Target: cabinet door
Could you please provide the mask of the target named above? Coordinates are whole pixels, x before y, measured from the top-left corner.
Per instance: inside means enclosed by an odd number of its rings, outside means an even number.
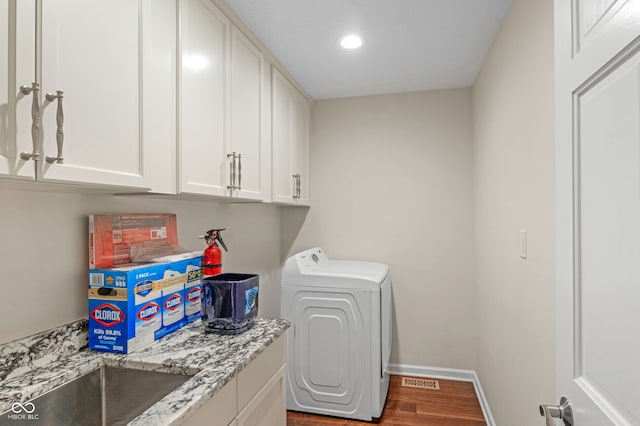
[[[248,404],[262,388],[266,386],[273,377],[286,362],[286,336],[282,335],[274,342],[262,353],[241,371],[238,376],[238,407],[240,410]]]
[[[234,378],[220,390],[196,412],[187,418],[184,422],[184,426],[226,426],[233,423],[237,412],[237,380]]]
[[[236,419],[238,426],[281,426],[286,424],[285,392],[286,378],[285,374],[286,366],[282,366],[279,370],[245,407],[238,415]]]
[[[156,4],[151,0],[47,0],[42,2],[41,54],[42,134],[42,159],[39,179],[137,187],[146,187],[150,185],[145,175],[144,155],[154,149],[153,143],[145,144],[148,135],[143,134],[144,79],[153,76],[153,70],[143,68],[144,39],[146,27],[157,24],[150,21],[148,11]],[[55,157],[60,153],[62,147],[63,161],[53,162],[44,161],[46,156]],[[56,95],[62,92],[63,98],[47,100],[46,93]]]
[[[293,158],[293,152],[291,143],[292,137],[292,116],[293,112],[292,107],[292,100],[294,88],[284,76],[273,66],[272,77],[272,188],[273,201],[287,203],[292,203],[294,183],[292,166]]]
[[[237,172],[237,179],[236,184],[242,188],[232,194],[243,198],[264,199],[269,175],[268,163],[269,159],[268,154],[269,150],[268,137],[265,133],[264,70],[264,61],[262,53],[237,28],[233,27],[231,42],[231,95],[230,99],[231,107],[231,119],[230,150],[241,155],[241,168]]]
[[[0,25],[3,29],[0,33],[0,176],[6,177],[35,178],[35,168],[33,160],[23,160],[20,156],[21,152],[33,153],[32,124],[31,110],[34,93],[27,95],[20,92],[20,86],[24,85],[30,87],[35,80],[35,0],[18,1],[0,0]]]
[[[305,97],[274,67],[272,79],[272,169],[273,201],[290,204],[308,204],[309,200],[308,151],[309,137],[309,119],[310,109],[309,104]]]
[[[309,104],[305,97],[296,90],[294,90],[293,97],[293,136],[292,140],[293,152],[293,167],[294,173],[299,175],[298,178],[299,192],[296,201],[299,204],[309,204],[309,127],[310,109]]]
[[[179,160],[180,192],[187,193],[213,195],[226,195],[229,168],[225,143],[227,139],[228,122],[228,95],[227,84],[229,63],[228,59],[230,22],[209,0],[183,0],[181,4],[181,33],[180,70],[181,74],[179,96]]]

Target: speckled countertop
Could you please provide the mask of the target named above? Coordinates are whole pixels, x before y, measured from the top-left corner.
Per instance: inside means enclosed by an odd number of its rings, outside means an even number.
[[[281,335],[285,332],[289,325],[286,320],[257,318],[252,328],[241,334],[233,336],[205,334],[199,321],[175,332],[142,349],[127,355],[112,354],[81,349],[83,342],[86,346],[86,323],[79,322],[0,347],[0,413],[7,411],[14,402],[26,402],[60,385],[89,372],[103,364],[114,366],[194,375],[187,381],[128,424],[136,426],[153,424],[177,425],[197,410]]]

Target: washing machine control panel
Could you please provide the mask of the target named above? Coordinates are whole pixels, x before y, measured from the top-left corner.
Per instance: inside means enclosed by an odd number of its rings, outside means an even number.
[[[318,248],[313,248],[297,254],[296,257],[298,267],[301,273],[311,270],[316,269],[320,265],[326,263],[328,259],[326,255],[322,249]]]

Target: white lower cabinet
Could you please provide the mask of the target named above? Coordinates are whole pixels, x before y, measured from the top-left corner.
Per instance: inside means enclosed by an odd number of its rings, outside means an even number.
[[[281,426],[286,424],[286,418],[285,401],[286,367],[282,366],[276,375],[272,377],[269,381],[242,410],[238,415],[235,423],[239,426]]]
[[[237,382],[234,378],[215,394],[216,395],[194,414],[188,418],[184,424],[188,426],[225,426],[232,424],[237,413]]]
[[[286,384],[286,335],[282,335],[261,354],[228,383],[206,404],[186,420],[184,424],[190,426],[225,426],[229,425],[246,426],[284,426],[286,422],[285,388]]]

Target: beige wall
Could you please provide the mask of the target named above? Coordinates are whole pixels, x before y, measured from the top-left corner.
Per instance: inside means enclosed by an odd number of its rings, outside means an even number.
[[[177,214],[180,245],[191,250],[205,249],[204,243],[196,237],[212,227],[226,227],[224,239],[230,251],[222,254],[226,271],[259,273],[261,286],[260,301],[260,316],[279,317],[280,237],[280,213],[276,206],[256,204],[231,204],[101,195],[85,195],[5,190],[0,189],[0,257],[2,276],[0,283],[3,305],[0,315],[0,344],[79,319],[87,317],[87,269],[88,213],[166,212]]]
[[[291,254],[303,249],[321,245],[331,258],[374,260],[389,264],[392,270],[395,314],[392,362],[412,365],[475,369],[473,328],[475,301],[472,273],[473,260],[472,201],[471,89],[452,90],[341,99],[316,102],[312,110],[311,155],[311,191],[313,207],[309,210],[283,209],[283,252]]]
[[[539,425],[543,423],[537,411],[537,404],[555,401],[554,191],[553,0],[515,0],[473,88],[474,188],[477,315],[476,329],[477,370],[497,425]],[[528,259],[519,258],[519,232],[522,228],[528,231]]]

